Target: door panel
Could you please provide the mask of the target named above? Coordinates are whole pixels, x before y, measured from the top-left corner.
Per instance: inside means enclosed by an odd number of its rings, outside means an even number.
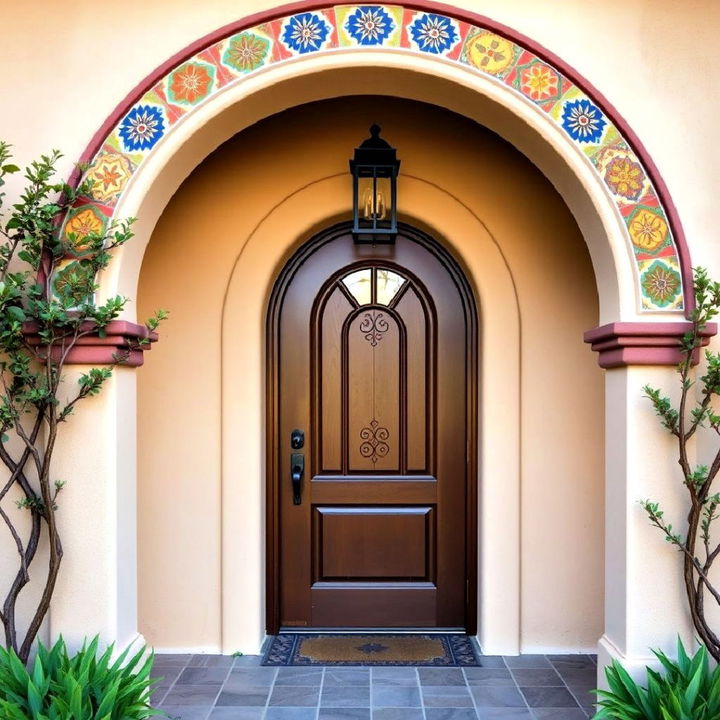
[[[370,579],[392,580],[420,580],[429,581],[430,564],[427,551],[432,545],[433,508],[428,507],[316,507],[317,557],[318,580],[328,581],[339,580],[348,581]],[[402,542],[398,542],[398,537],[402,537]]]
[[[426,239],[413,232],[400,233],[395,246],[355,246],[349,233],[336,232],[322,242],[310,243],[286,275],[270,311],[276,372],[269,392],[275,442],[269,453],[270,465],[276,468],[269,489],[278,509],[269,522],[277,528],[270,542],[278,549],[269,556],[277,564],[269,575],[277,579],[279,624],[292,627],[473,627],[474,618],[468,589],[475,563],[474,493],[468,449],[473,445],[474,309],[466,286],[459,281],[456,266]],[[305,460],[301,504],[293,503],[291,454],[302,453]],[[305,431],[305,446],[289,447],[293,429]]]

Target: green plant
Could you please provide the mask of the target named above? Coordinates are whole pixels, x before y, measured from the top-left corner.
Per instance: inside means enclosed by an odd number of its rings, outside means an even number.
[[[701,427],[715,434],[715,442],[720,434],[720,415],[717,411],[717,401],[720,396],[720,353],[705,352],[705,369],[699,380],[695,380],[693,367],[702,344],[705,327],[720,311],[720,284],[709,279],[705,268],[694,268],[695,307],[690,314],[691,327],[681,340],[681,361],[677,368],[680,386],[680,398],[677,406],[657,388],[646,385],[644,390],[663,426],[677,441],[682,480],[689,497],[686,533],[678,532],[667,519],[660,503],[647,499],[641,503],[651,522],[683,556],[683,578],[691,616],[700,638],[716,661],[720,662],[720,640],[706,617],[706,600],[720,605],[720,590],[713,583],[711,569],[720,552],[720,543],[712,538],[712,525],[720,516],[720,493],[711,490],[720,469],[720,450],[716,450],[709,465],[693,463],[691,442]]]
[[[682,643],[678,638],[678,658],[675,662],[661,652],[653,651],[663,667],[664,674],[647,667],[647,686],[642,686],[633,680],[621,664],[615,661],[605,671],[610,691],[596,690],[600,709],[593,720],[718,720],[720,716],[720,665],[710,669],[708,650],[702,645],[691,659],[688,655]]]
[[[128,300],[120,295],[96,303],[97,276],[108,266],[114,251],[132,238],[131,220],[107,224],[89,208],[72,216],[73,207],[92,194],[92,182],[86,181],[75,187],[53,179],[60,154],[56,151],[34,162],[25,171],[26,184],[16,203],[7,212],[0,192],[0,318],[0,461],[8,473],[0,479],[0,515],[17,553],[18,565],[4,593],[0,613],[7,647],[14,649],[22,662],[27,662],[33,643],[50,606],[63,555],[57,500],[67,481],[53,475],[53,459],[61,424],[68,422],[80,403],[99,394],[112,374],[112,366],[92,368],[80,375],[76,384],[64,383],[67,356],[87,336],[104,334],[109,323],[118,317]],[[16,610],[19,598],[32,577],[40,590],[32,607],[24,636],[19,636]],[[0,185],[20,168],[10,162],[9,145],[0,141]],[[147,321],[148,332],[154,331],[167,314],[161,311]],[[116,355],[114,365],[123,364],[130,352]],[[36,572],[38,557],[42,557],[42,573]],[[47,543],[47,557],[36,551]]]
[[[128,648],[112,661],[114,649],[112,644],[98,657],[98,638],[95,637],[73,656],[69,656],[62,637],[49,649],[39,642],[36,657],[31,670],[27,669],[14,650],[0,649],[0,720],[140,720],[161,714],[150,707],[150,692],[154,681],[149,680],[154,657],[143,648],[130,657]]]

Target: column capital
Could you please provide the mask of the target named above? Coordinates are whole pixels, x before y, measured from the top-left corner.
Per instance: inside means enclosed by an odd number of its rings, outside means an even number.
[[[158,334],[149,330],[146,326],[123,320],[115,320],[108,323],[101,334],[97,329],[93,330],[90,322],[82,331],[92,331],[78,339],[65,360],[66,365],[108,365],[116,363],[119,356],[124,358],[120,364],[125,367],[137,367],[143,364],[145,351],[151,350],[151,343],[157,342]],[[37,326],[29,322],[23,325],[23,333],[28,344],[42,350],[43,344],[38,334]],[[59,354],[63,350],[59,343],[55,349]],[[146,340],[150,342],[140,344],[139,340]]]
[[[587,331],[584,335],[584,342],[591,344],[591,348],[598,353],[598,364],[604,369],[623,367],[634,365],[677,365],[681,359],[681,339],[692,327],[692,323],[686,322],[619,322],[607,324]],[[708,345],[710,338],[717,333],[717,323],[709,323],[701,333],[702,346]]]

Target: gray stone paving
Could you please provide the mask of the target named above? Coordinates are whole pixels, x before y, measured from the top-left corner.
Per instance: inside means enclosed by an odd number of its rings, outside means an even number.
[[[483,667],[463,668],[400,667],[261,667],[258,656],[233,657],[214,655],[165,655],[157,655],[153,675],[162,679],[154,694],[153,704],[173,718],[181,720],[584,720],[593,715],[591,690],[596,686],[596,659],[587,655],[526,655],[515,657],[483,656]]]

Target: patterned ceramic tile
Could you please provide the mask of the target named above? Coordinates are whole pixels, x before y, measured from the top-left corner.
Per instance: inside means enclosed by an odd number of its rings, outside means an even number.
[[[459,22],[447,16],[429,12],[415,12],[408,17],[406,12],[404,35],[408,48],[423,54],[438,56],[448,56],[461,44],[462,36]]]
[[[79,199],[76,207],[70,210],[64,220],[63,235],[64,240],[76,247],[76,254],[83,251],[85,238],[91,235],[102,235],[109,221],[109,217],[112,212],[111,208],[87,199],[84,201]]]
[[[253,29],[236,34],[218,44],[220,52],[220,62],[236,76],[241,75],[246,75],[262,67],[271,61],[273,40],[268,34],[257,29]]]
[[[145,153],[153,148],[164,135],[168,127],[167,117],[164,108],[160,105],[141,102],[132,107],[120,123],[118,133],[124,149],[129,152]]]
[[[334,13],[323,11],[314,11],[300,13],[285,18],[279,23],[280,29],[278,40],[290,56],[300,56],[329,49],[337,45],[334,21]]]
[[[521,53],[521,49],[510,40],[485,29],[475,28],[468,33],[461,56],[461,61],[493,77],[503,78],[512,71]]]
[[[647,309],[663,308],[668,309],[679,309],[681,305],[681,298],[679,294],[682,282],[678,263],[674,257],[642,261],[638,262],[643,307]]]
[[[214,65],[193,60],[185,63],[170,73],[167,79],[167,97],[169,102],[177,105],[192,106],[196,105],[211,94],[215,81],[216,69]]]
[[[127,156],[109,149],[98,154],[88,169],[87,175],[93,182],[93,199],[108,204],[114,203],[123,191],[134,171],[134,167]]]
[[[72,210],[65,224],[81,230],[107,222],[134,172],[178,122],[208,101],[223,87],[236,83],[269,64],[353,47],[359,50],[387,49],[455,62],[502,84],[528,103],[545,111],[548,119],[591,164],[626,225],[628,246],[632,248],[637,264],[637,279],[642,310],[682,310],[683,292],[676,244],[665,212],[643,164],[598,104],[549,63],[510,39],[488,28],[471,26],[448,15],[393,5],[370,4],[366,5],[342,5],[295,14],[237,32],[215,42],[171,70],[129,110],[105,140],[86,173],[95,183],[92,202]]]

